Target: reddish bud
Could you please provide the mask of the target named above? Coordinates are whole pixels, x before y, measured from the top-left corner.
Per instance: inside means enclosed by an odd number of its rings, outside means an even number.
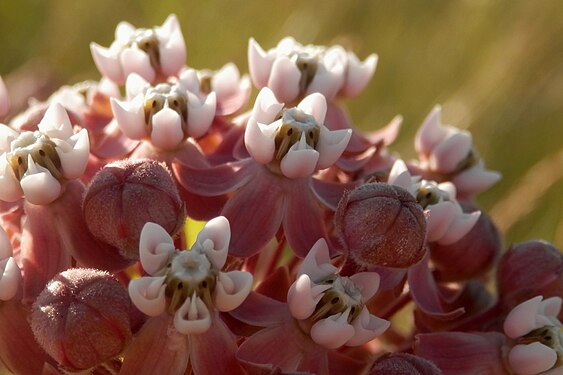
[[[185,220],[185,207],[169,172],[164,166],[153,160],[144,159],[133,161],[124,160],[108,164],[96,174],[88,188],[83,201],[83,212],[88,228],[96,238],[119,249],[122,256],[131,259],[139,259],[138,251],[140,234],[145,223],[152,222],[162,226],[172,237],[180,230]]]
[[[403,353],[388,353],[377,360],[372,367],[368,375],[377,375],[381,374],[392,375],[438,375],[442,374],[441,370],[429,361],[411,354]]]
[[[400,187],[383,183],[368,183],[345,194],[339,203],[335,216],[335,225],[339,236],[349,257],[361,267],[380,266],[398,268],[407,268],[417,263],[423,258],[425,251],[426,222],[422,207],[418,204],[413,196]]]
[[[50,355],[64,368],[70,371],[78,371],[92,368],[120,354],[132,337],[130,326],[130,302],[127,290],[109,273],[93,269],[84,269],[76,268],[59,273],[46,286],[33,305],[30,324],[36,339],[46,352]]]

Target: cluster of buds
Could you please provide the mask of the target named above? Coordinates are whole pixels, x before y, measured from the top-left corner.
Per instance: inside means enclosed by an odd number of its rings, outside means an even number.
[[[369,135],[357,129],[340,99],[360,95],[376,70],[377,54],[362,60],[341,46],[304,45],[289,36],[267,51],[251,38],[248,45],[248,76],[230,62],[217,71],[186,66],[186,49],[178,18],[171,14],[161,26],[138,29],[126,22],[119,23],[109,49],[92,42],[90,52],[103,78],[61,88],[42,103],[33,100],[23,113],[10,113],[10,91],[0,82],[0,157],[0,371],[16,374],[279,374],[284,373],[339,374],[551,374],[563,373],[562,299],[563,295],[563,254],[552,245],[538,240],[510,246],[501,256],[501,236],[492,220],[474,205],[474,197],[498,181],[501,174],[486,169],[469,132],[440,123],[440,106],[434,108],[420,127],[413,146],[418,158],[406,162],[389,149],[399,131],[400,117]],[[491,292],[491,275],[496,273],[496,293]],[[249,103],[253,84],[258,91],[254,103]]]

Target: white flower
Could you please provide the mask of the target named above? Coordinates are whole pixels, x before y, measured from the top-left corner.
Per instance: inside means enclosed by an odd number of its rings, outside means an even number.
[[[362,272],[348,277],[344,277],[337,274],[337,269],[330,262],[328,249],[325,239],[319,239],[313,246],[303,262],[297,274],[297,281],[289,288],[287,300],[289,308],[293,317],[299,320],[311,320],[312,324],[310,333],[313,340],[317,343],[331,349],[337,348],[343,345],[354,346],[362,345],[383,333],[390,326],[389,322],[370,314],[365,304],[378,290],[380,278],[376,272]]]
[[[150,29],[138,29],[126,22],[119,23],[115,32],[115,40],[109,48],[102,47],[95,43],[90,44],[91,52],[97,67],[102,74],[118,84],[123,84],[130,73],[137,73],[149,82],[153,82],[160,74],[166,77],[176,75],[184,65],[186,58],[185,44],[177,17],[172,13],[161,26]]]
[[[250,293],[253,279],[251,273],[239,271],[221,272],[227,258],[230,239],[230,228],[227,219],[223,217],[218,217],[208,222],[199,234],[191,249],[182,251],[175,250],[173,240],[163,228],[153,223],[147,223],[141,232],[140,245],[140,260],[144,268],[150,276],[132,280],[129,285],[129,294],[134,304],[147,315],[156,316],[166,312],[174,315],[174,326],[182,334],[198,334],[207,331],[211,324],[211,310],[230,311],[239,306]]]
[[[89,154],[89,140],[87,131],[83,129],[74,135],[71,123],[65,110],[61,105],[56,102],[50,105],[38,126],[38,130],[33,132],[29,131],[19,133],[5,125],[0,124],[0,150],[4,154],[0,155],[0,200],[9,201],[15,201],[23,195],[30,203],[43,205],[48,204],[58,198],[62,190],[62,184],[67,180],[79,178],[83,173],[87,165]]]
[[[562,306],[562,299],[558,297],[552,297],[544,300],[542,296],[537,296],[518,305],[508,314],[504,323],[505,334],[518,343],[509,351],[509,363],[513,371],[519,375],[552,374],[560,374],[563,370],[562,366],[554,367],[563,355],[563,326],[557,318]]]
[[[12,256],[12,248],[9,240],[4,230],[0,226],[0,300],[7,301],[13,298],[17,292],[22,279],[21,272],[14,259]]]
[[[283,104],[279,102],[269,88],[263,88],[258,95],[244,135],[245,144],[251,156],[258,162],[270,166],[272,170],[277,171],[289,178],[298,178],[312,175],[316,170],[328,168],[338,159],[346,147],[353,131],[349,129],[330,131],[324,126],[324,122],[327,106],[325,98],[317,92],[306,97],[294,108],[284,109]]]
[[[250,39],[248,48],[249,68],[253,82],[258,88],[268,87],[273,91],[278,99],[284,102],[290,102],[315,92],[323,94],[328,100],[332,100],[335,96],[340,95],[347,97],[355,96],[363,90],[373,75],[377,61],[377,55],[372,54],[362,63],[353,53],[345,51],[341,46],[326,47],[309,45],[303,46],[290,37],[286,37],[280,41],[276,47],[265,52],[254,39]]]

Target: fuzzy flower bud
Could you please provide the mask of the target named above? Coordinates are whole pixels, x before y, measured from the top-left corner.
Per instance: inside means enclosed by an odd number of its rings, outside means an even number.
[[[138,247],[141,230],[147,221],[157,223],[173,236],[179,231],[185,219],[185,207],[168,170],[157,162],[149,160],[139,160],[135,161],[120,161],[109,164],[95,175],[85,195],[83,202],[83,212],[88,228],[96,238],[119,249],[121,255],[130,259],[139,259]]]
[[[355,189],[344,195],[340,202],[335,215],[335,223],[337,231],[349,256],[361,267],[378,266],[402,268],[406,268],[420,261],[425,253],[426,222],[422,208],[411,194],[402,188],[384,183],[369,183]]]
[[[89,369],[117,356],[121,353],[132,337],[129,316],[131,304],[126,290],[116,279],[106,272],[93,269],[77,269],[64,271],[53,278],[39,296],[33,305],[31,319],[31,326],[36,339],[46,352],[52,356],[63,368],[73,372]]]

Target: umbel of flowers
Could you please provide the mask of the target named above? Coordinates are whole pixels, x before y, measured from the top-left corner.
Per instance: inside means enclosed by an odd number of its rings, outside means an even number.
[[[551,244],[538,240],[502,247],[502,236],[491,219],[475,205],[475,197],[501,179],[499,173],[487,169],[469,132],[442,123],[440,106],[435,107],[421,125],[414,141],[415,160],[405,160],[390,148],[400,129],[401,117],[371,133],[359,132],[341,100],[360,95],[375,72],[377,57],[374,53],[363,60],[341,46],[304,45],[289,36],[270,49],[263,49],[254,38],[248,42],[248,75],[229,62],[217,71],[190,67],[178,18],[171,14],[160,27],[138,28],[124,21],[116,27],[114,42],[107,48],[93,42],[90,48],[102,79],[63,87],[43,102],[33,101],[23,113],[11,112],[9,90],[0,77],[0,351],[2,373],[25,374],[304,374],[563,374],[562,298],[563,294],[563,254]],[[206,221],[198,234],[193,219]],[[254,84],[257,99],[249,103]]]

